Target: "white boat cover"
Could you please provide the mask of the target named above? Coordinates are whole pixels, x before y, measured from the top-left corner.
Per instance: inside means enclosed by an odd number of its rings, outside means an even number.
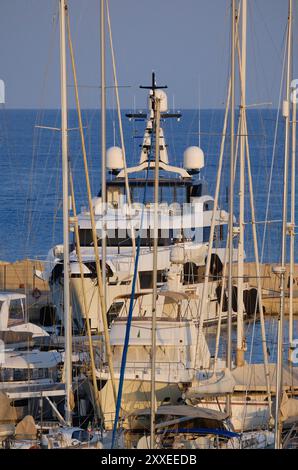
[[[293,398],[289,398],[285,392],[284,391],[282,398],[281,406],[280,408],[281,418],[281,422],[290,421],[294,418],[294,420],[298,420],[298,399]]]
[[[236,383],[234,378],[230,370],[227,368],[221,371],[218,371],[209,378],[204,380],[199,380],[195,379],[192,384],[191,388],[187,390],[184,396],[186,398],[200,397],[208,395],[224,395],[228,393],[233,393]]]
[[[184,395],[187,398],[201,397],[208,395],[224,395],[228,393],[239,392],[267,392],[265,370],[263,364],[246,364],[243,366],[237,367],[231,371],[225,369],[217,372],[209,378],[204,380],[195,379],[190,387]],[[286,365],[283,370],[283,377],[284,391],[298,391],[298,368],[290,368]],[[276,364],[269,364],[270,384],[271,393],[275,393],[276,387]]]
[[[196,407],[188,405],[164,405],[157,408],[156,413],[157,416],[175,416],[186,417],[190,419],[195,419],[199,418],[204,419],[211,419],[219,421],[224,421],[228,416],[228,414],[215,410],[200,407]],[[150,407],[145,409],[137,409],[130,415],[135,416],[150,416],[151,412]]]
[[[232,374],[235,381],[235,391],[266,391],[266,380],[264,364],[245,364],[244,366],[233,369]],[[285,365],[283,369],[283,386],[285,391],[292,389],[293,390],[298,390],[298,368]],[[269,364],[270,386],[271,392],[275,393],[276,389],[276,364]]]

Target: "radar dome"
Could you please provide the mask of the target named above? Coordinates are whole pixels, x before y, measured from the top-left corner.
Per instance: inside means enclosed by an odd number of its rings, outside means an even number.
[[[196,146],[189,146],[184,152],[184,168],[185,168],[189,170],[199,170],[203,168],[204,166],[204,153],[202,149]]]
[[[163,113],[167,112],[168,108],[167,103],[167,96],[165,92],[161,89],[156,89],[155,91],[155,95],[159,100],[160,98],[160,112]],[[149,98],[149,107],[150,111],[152,108],[151,97],[153,93],[151,90]]]
[[[109,170],[119,170],[123,168],[123,159],[122,150],[120,147],[114,146],[107,150],[106,159],[106,165]]]

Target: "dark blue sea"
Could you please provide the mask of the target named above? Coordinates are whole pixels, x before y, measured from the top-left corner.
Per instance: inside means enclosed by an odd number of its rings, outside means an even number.
[[[0,110],[0,260],[14,261],[25,258],[38,259],[45,259],[48,251],[54,244],[62,242],[62,191],[60,134],[58,130],[45,129],[38,126],[60,128],[60,112],[56,110]],[[247,118],[254,191],[260,255],[262,261],[279,262],[280,253],[284,155],[284,119],[273,109],[248,110]],[[167,119],[163,124],[168,147],[170,162],[174,164],[182,164],[184,151],[187,146],[200,144],[205,153],[205,167],[200,175],[209,182],[210,195],[214,193],[224,115],[224,110],[203,110],[199,113],[192,110],[183,110],[181,121]],[[100,188],[101,168],[100,143],[100,114],[98,110],[83,110],[83,121],[85,129],[85,136],[93,194],[96,195]],[[86,202],[86,192],[76,111],[69,111],[69,157],[72,167],[78,212]],[[138,163],[145,121],[129,122],[123,111],[123,120],[128,164]],[[220,203],[221,208],[228,209],[229,165],[229,136],[228,134],[224,161]],[[109,110],[107,118],[107,147],[119,144],[118,128],[115,110]],[[248,186],[246,182],[246,242],[245,247],[247,260],[253,260],[253,250],[251,233]],[[260,327],[256,326],[255,335],[252,325],[247,325],[249,346],[247,354],[249,360],[250,343],[254,342],[258,360],[262,361]],[[269,348],[273,355],[276,348],[276,323],[269,322]],[[238,216],[238,191],[236,182],[235,201],[235,215]],[[266,214],[270,224],[266,226],[266,237],[264,238],[264,223]],[[270,193],[269,186],[272,173]]]
[[[56,130],[44,129],[37,126],[60,127],[60,114],[58,110],[11,110],[1,109],[0,114],[0,173],[1,177],[0,192],[0,259],[11,261],[25,258],[44,259],[50,247],[62,241],[62,191],[60,133]],[[277,116],[277,110],[249,110],[248,115],[248,128],[254,189],[260,251],[263,261],[278,261],[280,254],[280,242],[283,181],[284,126],[283,119]],[[187,146],[200,144],[205,153],[205,167],[202,172],[202,177],[208,181],[210,193],[214,193],[224,114],[224,110],[202,110],[199,117],[198,111],[184,110],[180,122],[168,119],[163,124],[167,141],[170,161],[174,164],[182,165],[184,151]],[[83,110],[86,143],[93,194],[97,194],[100,188],[100,168],[101,164],[100,149],[100,113],[96,110]],[[74,129],[69,132],[69,156],[73,170],[75,191],[78,211],[86,202],[86,194],[79,135],[77,128],[76,112],[71,110],[69,114],[69,127]],[[128,164],[138,162],[145,121],[136,122],[128,121],[123,111],[123,120]],[[229,166],[229,136],[228,134],[224,161],[220,203],[222,208],[228,208]],[[115,110],[109,110],[107,120],[107,146],[119,145],[118,128]],[[246,184],[246,220],[248,224],[246,230],[246,252],[248,260],[253,259],[253,250],[250,226],[249,192]],[[264,222],[266,214],[271,169],[273,175],[267,217],[271,222],[266,228],[266,237],[263,241]],[[277,118],[278,128],[274,156],[273,154],[274,138]],[[238,194],[236,182],[235,201],[235,214],[237,217]]]

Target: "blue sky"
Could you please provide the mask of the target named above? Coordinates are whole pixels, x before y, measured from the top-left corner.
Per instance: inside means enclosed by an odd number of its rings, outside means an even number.
[[[139,108],[145,107],[145,93],[139,90],[138,85],[149,83],[152,70],[156,71],[158,82],[169,85],[168,96],[170,106],[174,102],[176,108],[198,108],[200,95],[201,108],[218,108],[224,105],[228,73],[229,55],[230,0],[109,0],[119,83],[128,87],[121,89],[121,103],[124,108],[132,108],[134,101]],[[56,108],[60,106],[59,71],[59,47],[58,0],[2,0],[0,6],[0,78],[6,83],[6,107],[23,108],[33,108],[37,107]],[[277,102],[280,83],[284,38],[287,16],[287,0],[249,0],[248,37],[248,81],[247,103]],[[98,87],[100,80],[99,30],[99,0],[69,0],[71,23],[76,60],[82,107],[98,107],[100,102],[100,91]],[[112,85],[112,73],[109,48],[107,48],[107,85]],[[109,108],[114,106],[113,92],[109,88],[107,92]],[[73,89],[69,87],[69,105],[73,106]],[[69,72],[69,85],[73,79]]]

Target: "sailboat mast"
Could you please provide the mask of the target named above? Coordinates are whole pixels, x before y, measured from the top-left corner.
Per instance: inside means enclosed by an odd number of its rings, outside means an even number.
[[[235,139],[235,0],[231,0],[231,99],[230,122],[230,181],[229,204],[229,259],[228,282],[228,314],[227,337],[227,368],[231,369],[232,365],[232,319],[233,309],[232,304],[233,282],[233,271],[232,273],[233,265],[233,235],[234,191],[234,160],[235,145],[234,147]],[[230,413],[231,409],[231,396],[227,395],[227,412]]]
[[[150,445],[151,449],[155,449],[155,409],[156,405],[155,386],[156,355],[156,317],[157,295],[157,262],[158,240],[158,214],[159,192],[159,154],[160,146],[159,142],[160,128],[160,99],[156,96],[154,88],[153,93],[153,99],[155,119],[155,169],[154,192],[154,235],[153,258],[153,288],[152,311],[152,329],[151,352],[151,409],[150,432]]]
[[[291,159],[292,157],[291,174],[291,210],[290,233],[290,268],[289,283],[290,283],[289,292],[289,358],[290,362],[294,346],[293,341],[294,341],[293,334],[293,298],[294,276],[295,248],[295,208],[296,186],[295,179],[296,181],[296,131],[297,127],[296,123],[297,115],[297,107],[296,100],[294,97],[292,107],[292,152]],[[292,57],[294,52],[292,51]],[[292,45],[293,48],[293,42]]]
[[[64,325],[65,347],[65,353],[64,368],[66,388],[65,415],[65,420],[68,425],[71,425],[72,419],[71,407],[72,385],[72,330],[70,304],[69,269],[69,196],[68,173],[68,133],[67,110],[67,86],[66,63],[66,50],[65,27],[65,12],[67,8],[65,0],[60,0],[60,68],[61,90],[61,133],[62,155],[62,172],[63,194],[63,237],[64,257],[63,261],[64,275]]]
[[[285,291],[286,255],[287,220],[288,177],[289,153],[290,121],[290,94],[291,74],[292,40],[292,0],[289,0],[288,7],[288,23],[287,46],[287,67],[286,90],[286,98],[283,104],[283,115],[285,119],[285,142],[284,165],[284,174],[283,207],[282,230],[281,265],[279,270],[280,276],[280,308],[278,321],[277,356],[276,385],[275,436],[275,448],[279,449],[281,446],[281,439],[282,425],[280,413],[280,409],[283,387],[283,346],[284,324]]]
[[[244,256],[244,203],[245,181],[245,143],[246,139],[245,134],[245,117],[246,95],[246,55],[247,9],[247,0],[242,0],[242,21],[241,44],[241,96],[240,119],[240,163],[239,202],[239,228],[238,251],[238,273],[237,308],[237,351],[236,360],[237,366],[242,366],[244,363],[244,329],[243,318],[244,314],[243,297]]]
[[[106,83],[105,60],[105,0],[101,0],[100,7],[100,41],[101,63],[101,157],[102,155],[101,164],[101,196],[103,209],[102,243],[102,279],[104,294],[104,305],[106,305],[106,226],[104,222],[104,218],[106,211],[106,140]]]

